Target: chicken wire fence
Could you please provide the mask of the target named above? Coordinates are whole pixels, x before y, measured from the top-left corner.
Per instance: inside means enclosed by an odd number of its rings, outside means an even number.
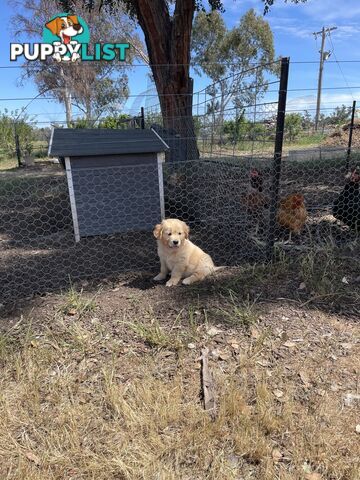
[[[242,115],[238,115],[239,105],[228,104],[229,111],[222,119],[204,103],[202,112],[194,103],[196,135],[199,158],[182,157],[184,147],[189,154],[188,137],[175,134],[153,113],[152,126],[163,133],[175,154],[162,164],[162,178],[164,210],[165,217],[180,218],[190,225],[190,239],[211,255],[217,265],[239,265],[245,262],[265,261],[276,248],[283,248],[291,253],[331,245],[344,245],[357,238],[360,222],[360,177],[357,169],[360,165],[360,158],[354,151],[350,159],[345,149],[320,156],[308,153],[298,157],[282,154],[286,92],[286,80],[283,76],[276,81],[276,97],[268,90],[260,105],[241,105]],[[73,282],[106,279],[127,271],[147,272],[156,275],[158,267],[156,244],[148,219],[152,217],[154,196],[158,196],[158,171],[149,165],[101,167],[88,171],[89,180],[84,187],[93,226],[98,227],[97,233],[85,235],[76,243],[67,179],[62,164],[0,172],[0,303],[7,304],[28,296],[66,288]],[[234,120],[247,118],[237,131],[232,122],[226,132],[223,128],[226,115]],[[103,188],[101,198],[93,196],[100,184]],[[110,226],[105,221],[108,215],[118,220]],[[149,127],[150,116],[147,111],[144,119]],[[126,187],[119,188],[119,177]],[[261,134],[261,143],[254,131]],[[194,138],[190,136],[192,149]]]

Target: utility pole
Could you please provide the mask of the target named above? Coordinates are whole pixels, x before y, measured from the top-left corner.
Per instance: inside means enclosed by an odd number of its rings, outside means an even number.
[[[330,56],[332,52],[325,51],[325,46],[326,34],[332,31],[337,29],[337,27],[323,27],[321,31],[313,33],[316,39],[318,35],[322,36],[321,48],[320,53],[320,59],[319,74],[318,83],[317,104],[315,120],[315,129],[317,132],[319,123],[320,113],[321,101],[322,85],[323,73],[324,63]]]

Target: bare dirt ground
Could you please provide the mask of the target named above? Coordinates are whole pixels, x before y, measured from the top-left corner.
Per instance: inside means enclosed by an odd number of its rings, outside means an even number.
[[[338,255],[328,252],[304,255],[300,261],[292,262],[281,256],[275,264],[230,269],[201,284],[170,289],[153,283],[149,275],[136,274],[92,284],[78,285],[63,294],[49,294],[19,305],[12,311],[3,312],[0,339],[0,478],[22,480],[138,479],[227,480],[265,479],[356,480],[360,478],[359,447],[360,286],[358,250],[349,250]],[[200,355],[204,346],[209,348],[209,365],[216,399],[215,419],[204,408],[201,394]]]

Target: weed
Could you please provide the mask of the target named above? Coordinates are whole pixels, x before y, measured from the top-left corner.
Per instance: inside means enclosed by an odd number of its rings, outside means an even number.
[[[251,302],[249,294],[245,300],[239,300],[236,293],[230,289],[228,292],[229,303],[227,308],[222,308],[217,310],[218,313],[222,315],[222,321],[227,324],[240,326],[249,327],[258,320],[258,314],[257,310],[256,305],[258,298],[252,301]]]
[[[139,323],[127,323],[134,332],[137,335],[148,345],[152,348],[160,349],[179,350],[183,347],[183,343],[180,338],[180,337],[172,334],[168,334],[163,327],[162,328],[157,321],[153,321],[148,324],[137,322]]]
[[[309,251],[308,253],[304,255],[300,261],[301,274],[304,281],[310,291],[323,295],[335,294],[339,289],[339,284],[340,280],[337,277],[337,271],[336,260],[333,249],[325,249],[320,252]]]
[[[59,311],[66,315],[73,315],[77,314],[81,316],[85,313],[91,312],[95,310],[96,304],[94,298],[90,299],[85,299],[83,296],[83,289],[77,291],[72,285],[66,295],[66,300],[65,304],[60,307]]]

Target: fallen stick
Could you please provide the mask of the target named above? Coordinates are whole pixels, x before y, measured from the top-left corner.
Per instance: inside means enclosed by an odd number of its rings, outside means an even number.
[[[209,412],[210,416],[214,420],[216,416],[216,405],[214,391],[214,385],[212,377],[209,369],[208,362],[208,358],[209,350],[207,347],[202,350],[201,361],[202,365],[201,372],[202,394],[203,394],[204,409]]]

